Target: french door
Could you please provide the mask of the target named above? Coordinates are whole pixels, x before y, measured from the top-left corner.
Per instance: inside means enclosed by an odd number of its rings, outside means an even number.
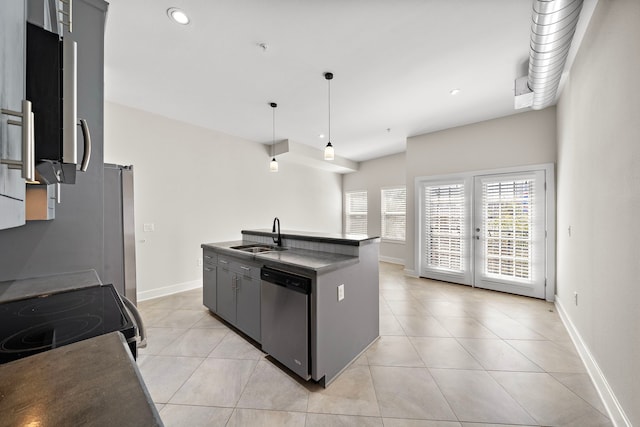
[[[420,275],[424,277],[539,298],[552,298],[554,293],[547,294],[546,284],[549,268],[548,262],[550,245],[548,238],[548,195],[546,191],[546,176],[554,170],[549,167],[545,169],[464,175],[434,179],[427,178],[419,182],[418,189],[420,197]]]

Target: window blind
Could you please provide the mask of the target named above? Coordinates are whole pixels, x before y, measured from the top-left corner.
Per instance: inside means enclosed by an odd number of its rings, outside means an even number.
[[[464,272],[464,266],[463,260],[464,252],[465,196],[464,183],[424,187],[424,232],[425,264],[430,268],[440,269],[451,272]]]
[[[382,238],[390,240],[405,241],[406,225],[406,186],[386,188],[381,190],[381,220]]]
[[[368,208],[367,195],[367,191],[354,191],[345,193],[345,204],[346,208],[345,213],[346,218],[345,233],[350,234],[367,234],[367,212]]]
[[[531,264],[533,228],[534,222],[534,180],[512,180],[514,181],[485,182],[482,187],[485,252],[485,274],[494,275],[522,280],[531,280]]]

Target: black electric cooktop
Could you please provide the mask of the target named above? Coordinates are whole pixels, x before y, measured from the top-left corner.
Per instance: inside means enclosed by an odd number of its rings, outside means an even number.
[[[5,363],[55,348],[114,331],[121,331],[129,343],[135,358],[135,345],[136,327],[126,312],[119,296],[111,284],[83,288],[3,303],[0,303],[0,364]]]

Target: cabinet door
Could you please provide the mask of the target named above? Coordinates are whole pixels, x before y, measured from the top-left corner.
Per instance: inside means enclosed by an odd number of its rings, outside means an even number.
[[[212,312],[216,313],[217,307],[217,268],[214,266],[203,265],[203,304]]]
[[[260,280],[252,276],[237,274],[237,295],[236,310],[237,308],[236,319],[237,327],[259,343],[261,338],[260,319]]]
[[[24,98],[25,92],[25,2],[21,0],[1,0],[0,5],[0,108],[16,111],[21,111],[21,103]],[[15,227],[25,224],[25,182],[19,169],[9,169],[7,165],[0,164],[0,229]],[[4,159],[22,160],[22,126],[7,125],[8,120],[20,121],[19,118],[2,114],[0,118],[0,157]]]
[[[226,267],[217,266],[217,290],[216,313],[233,324],[235,324],[236,318],[236,308],[235,289],[236,275]]]

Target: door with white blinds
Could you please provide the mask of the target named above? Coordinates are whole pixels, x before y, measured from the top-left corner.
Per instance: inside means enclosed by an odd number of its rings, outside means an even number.
[[[469,236],[470,222],[470,186],[465,179],[451,181],[440,181],[425,183],[421,186],[421,202],[422,206],[421,225],[421,276],[446,281],[470,285],[472,281],[470,261],[470,240]]]
[[[547,290],[547,277],[553,277],[553,264],[549,267],[547,259],[553,259],[553,236],[551,242],[547,237],[547,230],[555,231],[555,222],[553,218],[553,195],[546,192],[546,179],[553,174],[553,165],[543,165],[540,169],[529,171],[508,171],[508,173],[466,174],[421,180],[417,184],[420,234],[419,247],[419,275],[424,277],[539,298],[553,297],[554,289],[553,285]]]
[[[544,170],[522,174],[490,175],[475,177],[474,182],[475,195],[474,242],[475,255],[474,260],[474,284],[478,287],[540,298],[545,298],[545,215],[545,188]]]

